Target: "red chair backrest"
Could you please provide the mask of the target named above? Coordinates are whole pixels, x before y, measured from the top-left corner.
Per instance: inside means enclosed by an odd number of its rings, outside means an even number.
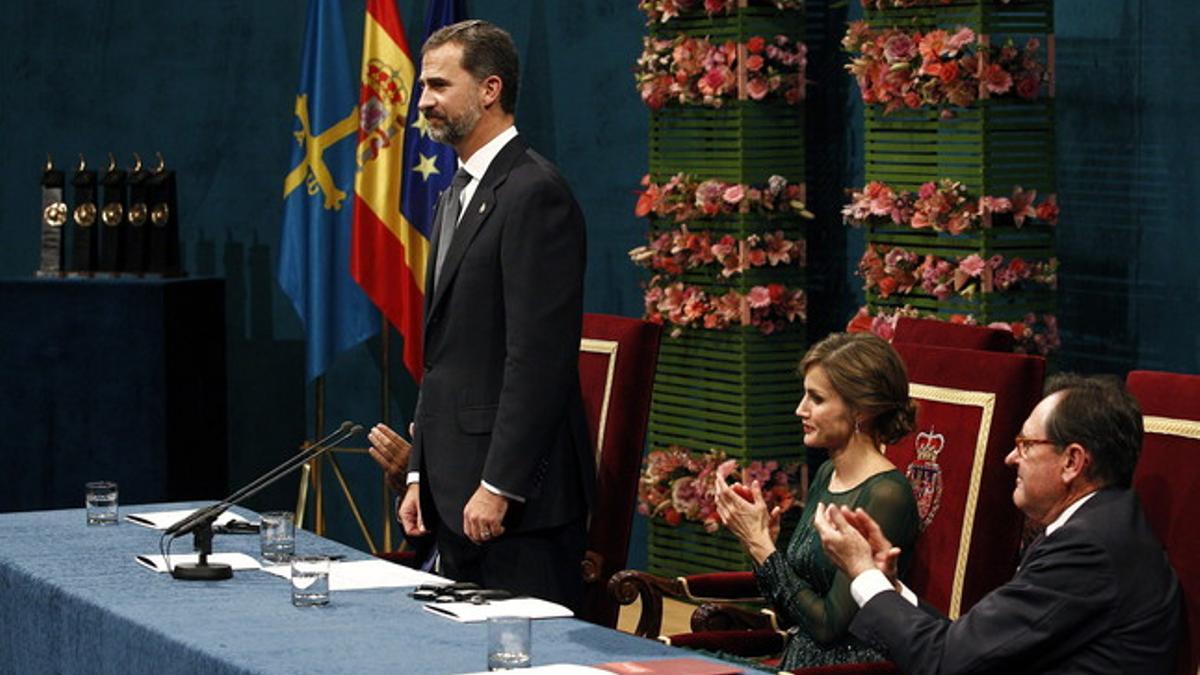
[[[579,367],[584,406],[597,458],[597,485],[588,536],[588,551],[599,555],[602,562],[599,579],[585,588],[585,604],[580,618],[615,628],[619,608],[606,592],[608,578],[626,566],[653,382],[657,358],[661,326],[637,319],[599,314],[586,314],[584,318]]]
[[[1010,331],[986,327],[951,323],[937,320],[900,317],[897,322],[892,343],[913,343],[927,346],[946,347],[1012,353],[1016,344]]]
[[[1011,578],[1016,566],[1023,516],[1011,501],[1015,472],[1003,464],[1023,423],[1040,398],[1046,362],[1040,357],[899,343],[893,343],[908,368],[911,393],[919,406],[916,432],[887,448],[888,458],[910,477],[924,523],[907,581],[917,594],[955,619],[984,595]]]
[[[1200,512],[1200,414],[1200,375],[1186,375],[1149,371],[1132,371],[1127,378],[1127,387],[1141,405],[1145,421],[1145,435],[1133,482],[1151,526],[1161,542],[1181,584],[1186,606],[1185,617],[1187,627],[1176,673],[1195,675],[1200,659],[1200,540],[1196,535]]]

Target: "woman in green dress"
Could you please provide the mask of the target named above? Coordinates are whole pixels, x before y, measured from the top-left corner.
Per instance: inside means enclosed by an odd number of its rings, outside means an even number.
[[[802,419],[805,446],[828,449],[829,458],[813,476],[801,518],[785,549],[775,548],[780,512],[768,512],[757,481],[749,487],[754,501],[749,501],[718,479],[716,499],[719,514],[727,528],[737,536],[753,560],[756,580],[789,633],[779,668],[785,670],[808,666],[885,660],[883,656],[852,636],[847,629],[857,609],[849,588],[849,579],[827,559],[812,523],[817,504],[842,504],[867,511],[880,525],[888,539],[901,549],[900,571],[906,571],[920,521],[915,501],[907,479],[882,452],[882,446],[898,441],[914,429],[917,405],[909,398],[907,376],[903,362],[888,343],[871,334],[833,334],[812,347],[801,362],[805,394],[795,413]]]

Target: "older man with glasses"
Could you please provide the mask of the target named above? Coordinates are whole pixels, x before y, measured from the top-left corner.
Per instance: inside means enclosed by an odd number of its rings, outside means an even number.
[[[1177,580],[1144,516],[1137,497],[1130,486],[1143,434],[1140,407],[1115,379],[1059,375],[1047,382],[1047,394],[1027,419],[1005,463],[1017,469],[1013,503],[1046,530],[1026,550],[1014,579],[992,592],[954,622],[916,598],[894,575],[900,550],[892,546],[867,514],[838,507],[818,508],[815,521],[827,555],[852,579],[851,592],[861,608],[850,627],[853,635],[881,649],[907,673],[1172,673],[1182,626],[1180,589]]]

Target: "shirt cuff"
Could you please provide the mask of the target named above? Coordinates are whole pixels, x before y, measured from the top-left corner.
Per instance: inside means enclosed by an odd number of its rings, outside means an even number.
[[[872,569],[858,575],[851,583],[850,588],[852,596],[858,606],[862,607],[879,593],[890,591],[896,592],[896,588],[879,569]],[[902,598],[914,606],[918,606],[918,601],[914,593],[906,586],[902,582],[898,582],[900,587],[899,592]]]
[[[521,503],[525,502],[524,498],[507,492],[496,487],[486,482],[481,480],[481,484],[485,489],[494,494],[502,496],[510,500]]]
[[[872,569],[859,574],[851,583],[850,588],[853,599],[860,608],[874,597],[880,593],[895,590],[893,586],[882,572],[877,569]]]
[[[410,485],[416,483],[420,482],[420,473],[416,471],[412,471],[407,473],[406,484]]]

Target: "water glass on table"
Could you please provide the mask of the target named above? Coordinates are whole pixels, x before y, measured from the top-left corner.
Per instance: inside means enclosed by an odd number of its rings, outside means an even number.
[[[488,631],[488,654],[487,658],[489,671],[500,671],[531,667],[531,647],[530,618],[509,616],[507,617],[491,617],[487,619]]]
[[[260,548],[262,558],[267,561],[277,563],[283,563],[290,560],[295,550],[295,537],[294,514],[289,511],[273,511],[262,513],[260,517]]]
[[[329,577],[331,561],[328,556],[312,555],[296,556],[291,558],[291,571],[292,601],[293,605],[299,607],[320,606],[327,605],[330,600]]]
[[[86,519],[87,525],[94,526],[115,525],[118,521],[118,488],[117,483],[110,481],[94,481],[85,483],[85,497]]]

